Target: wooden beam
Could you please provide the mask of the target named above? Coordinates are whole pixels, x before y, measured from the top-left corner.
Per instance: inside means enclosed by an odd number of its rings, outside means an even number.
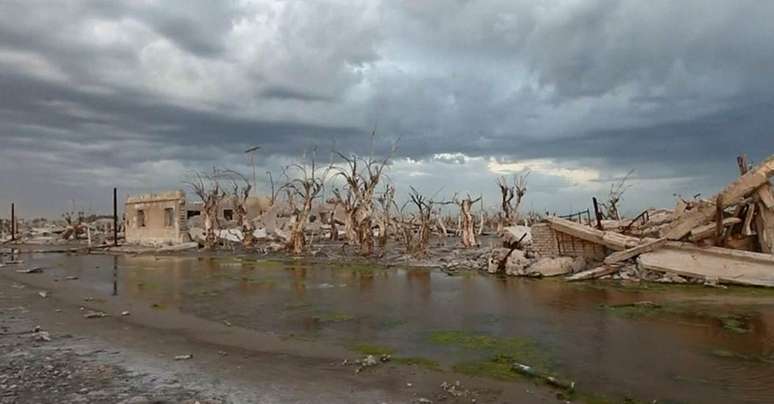
[[[652,251],[661,247],[667,242],[667,238],[660,238],[658,239],[653,239],[634,247],[621,251],[616,252],[605,258],[604,263],[608,265],[614,264],[634,257],[643,253]]]
[[[717,226],[714,222],[709,224],[705,225],[694,228],[691,232],[689,238],[692,241],[697,241],[708,238],[714,235],[716,231],[715,227]],[[735,217],[730,217],[723,220],[723,226],[725,227],[733,225],[742,222],[742,219]]]
[[[761,252],[769,254],[774,254],[774,209],[766,208],[762,203],[757,204],[758,210],[758,214],[755,219],[756,220],[755,224],[758,235],[758,241],[761,248]]]
[[[768,182],[768,178],[774,175],[774,156],[771,156],[765,161],[729,184],[716,196],[711,200],[721,200],[722,208],[736,204],[740,200]],[[675,222],[672,226],[662,233],[662,236],[672,240],[678,240],[687,235],[694,228],[701,225],[710,220],[717,211],[715,205],[710,203],[698,207],[685,214]]]
[[[756,203],[752,203],[747,205],[747,209],[744,221],[742,228],[741,234],[745,236],[750,236],[756,234],[753,230],[752,226],[752,222],[756,209]]]
[[[770,183],[766,183],[758,189],[757,194],[761,203],[768,209],[774,209],[774,193],[772,192],[772,188]]]
[[[616,266],[603,265],[592,269],[576,273],[564,279],[570,281],[576,281],[592,279],[598,278],[607,275],[617,272],[620,268]]]

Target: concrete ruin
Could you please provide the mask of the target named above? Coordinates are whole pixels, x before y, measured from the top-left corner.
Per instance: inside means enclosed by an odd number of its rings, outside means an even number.
[[[129,197],[125,204],[125,239],[129,243],[154,245],[165,244],[175,244],[189,241],[186,216],[186,197],[185,192],[179,190],[152,194],[144,194]]]
[[[268,211],[273,206],[270,198],[262,196],[249,196],[246,200],[247,218],[252,219],[259,217]],[[233,196],[227,196],[218,204],[217,213],[219,222],[223,223],[235,220],[235,209],[237,202]],[[189,219],[200,215],[203,208],[203,204],[200,200],[186,205],[186,218]]]
[[[600,261],[606,257],[609,252],[605,246],[587,240],[560,229],[555,229],[548,223],[538,223],[531,226],[532,242],[532,247],[539,256],[543,257],[554,258],[563,256],[568,257],[580,257],[595,261]]]

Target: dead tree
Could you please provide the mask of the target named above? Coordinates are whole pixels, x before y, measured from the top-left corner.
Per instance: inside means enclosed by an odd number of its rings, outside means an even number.
[[[441,208],[437,208],[439,209],[435,209],[432,213],[434,214],[438,228],[439,232],[445,239],[448,235],[448,233],[446,225],[444,222],[444,217],[443,217]]]
[[[341,192],[343,191],[338,188],[334,188],[332,192],[333,196],[330,201],[334,204],[334,215],[338,207],[341,206],[344,211],[344,231],[346,239],[352,242],[357,242],[357,235],[354,226],[355,219],[354,218],[355,209],[354,208],[353,193],[348,191]],[[335,216],[333,221],[335,222]]]
[[[409,200],[404,203],[400,208],[394,203],[399,231],[399,239],[403,245],[407,253],[417,256],[422,256],[426,254],[430,241],[433,222],[433,215],[435,202],[431,199],[421,194],[414,188],[410,186]],[[408,212],[408,207],[412,207],[412,211]]]
[[[87,225],[84,224],[84,212],[81,211],[77,212],[65,212],[62,216],[66,223],[66,228],[62,235],[62,239],[68,240],[71,238],[76,240],[80,238],[78,237],[87,231]]]
[[[333,171],[344,180],[345,185],[342,191],[335,190],[334,195],[345,209],[352,228],[351,232],[346,232],[349,238],[360,246],[360,254],[367,256],[373,254],[374,241],[373,234],[375,205],[374,200],[375,193],[385,168],[389,161],[391,153],[381,160],[377,160],[372,157],[363,158],[356,156],[347,156],[341,153],[336,153],[345,163],[341,166],[334,166]]]
[[[313,156],[311,160],[308,164],[299,163],[288,166],[283,170],[285,177],[289,179],[282,187],[286,194],[291,212],[290,236],[285,247],[294,254],[301,254],[308,243],[305,236],[305,227],[312,209],[314,200],[318,197],[324,186],[324,174],[319,173]],[[295,175],[292,179],[287,172],[292,169],[296,171]]]
[[[232,201],[237,223],[240,227],[242,232],[242,243],[244,248],[251,248],[255,243],[255,238],[253,233],[255,229],[253,223],[248,219],[247,200],[252,188],[248,179],[240,173],[232,170],[226,170],[225,175],[231,179],[232,185]]]
[[[612,220],[622,220],[619,211],[619,204],[624,193],[627,190],[632,187],[626,183],[634,172],[634,170],[630,170],[626,175],[611,185],[607,203],[602,204],[606,211],[606,216]]]
[[[266,172],[270,185],[271,194],[270,199],[271,205],[274,206],[276,200],[277,192],[275,189],[275,184],[273,179],[272,172],[267,170]]]
[[[392,220],[391,209],[394,204],[395,188],[392,184],[387,184],[384,191],[376,197],[379,209],[377,216],[377,225],[379,229],[379,234],[378,243],[383,255],[388,239],[389,233],[389,229],[392,224]]]
[[[211,249],[216,245],[217,241],[216,231],[219,229],[218,208],[227,194],[222,190],[220,182],[224,173],[223,171],[213,167],[212,172],[203,172],[197,171],[193,173],[191,180],[187,182],[194,192],[200,199],[203,205],[201,213],[204,225],[205,239],[204,245],[206,249]]]
[[[463,246],[466,248],[477,246],[475,226],[474,218],[472,214],[472,206],[482,200],[482,196],[474,199],[468,194],[466,198],[459,200],[455,195],[452,199],[455,204],[459,207],[459,229]]]
[[[527,191],[527,178],[531,172],[527,172],[514,177],[513,181],[513,185],[509,185],[505,176],[499,177],[497,181],[501,194],[501,203],[500,222],[497,227],[502,227],[514,224],[518,210]],[[513,198],[517,198],[514,206],[513,202]]]

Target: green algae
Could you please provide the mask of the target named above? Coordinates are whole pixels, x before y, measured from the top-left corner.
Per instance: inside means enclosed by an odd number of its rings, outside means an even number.
[[[723,329],[738,334],[745,334],[752,331],[751,321],[755,314],[738,306],[732,309],[717,305],[704,305],[693,303],[677,303],[671,302],[659,304],[647,301],[627,304],[613,305],[600,305],[600,308],[610,313],[629,319],[654,318],[670,319],[681,318],[687,318],[716,323]]]
[[[498,337],[482,334],[475,334],[459,330],[434,331],[429,338],[431,342],[440,345],[452,346],[468,350],[475,351],[497,357],[506,357],[544,370],[550,367],[551,359],[533,340],[521,337]]]
[[[349,349],[356,352],[360,353],[364,355],[373,355],[377,356],[386,355],[391,355],[396,351],[390,347],[373,344],[363,343],[352,345]]]
[[[334,312],[324,312],[315,317],[322,322],[340,322],[349,321],[355,319],[355,316],[346,313]]]
[[[393,357],[392,361],[399,364],[409,366],[415,366],[431,370],[434,370],[438,371],[442,370],[440,364],[436,361],[428,358],[422,357]]]
[[[765,356],[761,355],[755,355],[743,354],[731,351],[720,349],[715,349],[710,352],[710,356],[711,355],[718,358],[741,361],[744,362],[761,363],[770,364],[774,364],[774,355]]]
[[[525,378],[511,369],[513,363],[515,359],[511,357],[502,355],[498,355],[490,359],[484,360],[470,361],[460,362],[453,365],[452,370],[459,373],[471,376],[484,377],[499,380],[510,381],[521,380]]]

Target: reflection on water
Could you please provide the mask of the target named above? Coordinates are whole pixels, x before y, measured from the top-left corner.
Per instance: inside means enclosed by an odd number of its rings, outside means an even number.
[[[118,293],[161,307],[168,307],[216,321],[228,321],[237,326],[348,345],[364,342],[395,348],[400,355],[431,358],[447,366],[463,360],[479,359],[487,353],[431,343],[429,335],[438,330],[458,330],[501,337],[520,337],[534,341],[552,358],[556,371],[595,391],[630,395],[642,399],[667,399],[685,402],[770,402],[774,392],[774,292],[757,289],[714,290],[691,287],[659,287],[627,289],[581,284],[570,284],[557,280],[506,279],[472,274],[452,278],[439,271],[312,263],[301,261],[279,262],[237,258],[71,256],[39,256],[59,275],[74,275],[98,293]],[[602,308],[645,300],[661,303],[680,302],[680,309],[635,316],[626,315]],[[744,327],[741,331],[729,329],[723,313],[744,310]],[[701,306],[699,315],[690,311]]]

